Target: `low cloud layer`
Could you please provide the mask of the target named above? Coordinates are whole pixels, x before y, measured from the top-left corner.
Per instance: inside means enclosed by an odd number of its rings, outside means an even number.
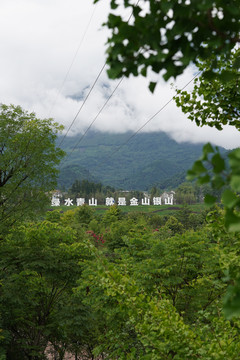
[[[109,10],[106,3],[102,1],[95,7],[88,1],[71,0],[67,1],[59,0],[11,0],[2,0],[0,7],[0,37],[1,47],[0,70],[0,101],[7,104],[11,103],[20,105],[30,111],[35,111],[38,117],[53,117],[68,129],[80,108],[91,87],[105,62],[105,44],[107,37],[107,31],[101,27]],[[240,146],[240,134],[233,128],[227,127],[221,132],[207,127],[199,128],[187,119],[172,101],[155,117],[150,121],[151,117],[161,109],[172,97],[174,93],[172,86],[159,78],[159,83],[153,95],[148,90],[149,79],[141,78],[134,78],[124,79],[98,117],[96,117],[117,85],[119,81],[109,81],[104,70],[86,102],[68,133],[69,136],[84,132],[93,121],[92,129],[99,131],[116,132],[136,131],[147,122],[142,131],[165,131],[178,141],[202,142],[211,141],[215,144],[230,148]],[[189,68],[177,81],[176,86],[182,88],[194,75],[193,69]]]

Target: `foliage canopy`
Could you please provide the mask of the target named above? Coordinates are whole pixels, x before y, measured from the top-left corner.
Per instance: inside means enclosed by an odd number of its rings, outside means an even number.
[[[202,1],[192,0],[148,0],[134,3],[130,0],[119,3],[115,0],[111,0],[111,10],[106,25],[112,32],[108,40],[107,61],[109,68],[108,73],[110,77],[115,78],[132,75],[136,76],[141,75],[146,76],[148,68],[157,74],[161,73],[165,80],[180,75],[189,64],[193,63],[198,66],[202,74],[195,82],[195,86],[192,95],[183,90],[177,92],[176,100],[177,104],[199,126],[208,125],[222,131],[223,125],[232,125],[238,130],[240,129],[239,114],[239,80],[240,58],[237,48],[240,42],[239,32],[240,28],[240,9],[238,0],[206,0]],[[200,184],[210,184],[215,191],[228,187],[223,194],[222,199],[225,209],[225,223],[229,231],[238,232],[240,219],[239,213],[240,205],[239,195],[240,187],[240,166],[239,149],[234,150],[229,156],[230,171],[218,149],[214,149],[210,144],[206,144],[201,158],[195,162],[189,174],[189,179],[198,178]],[[228,309],[228,315],[233,316],[240,305],[239,271],[233,271],[233,277],[236,284],[233,296],[229,296]],[[123,3],[124,8],[131,8],[131,16],[125,21],[121,12]],[[205,197],[206,202],[210,205],[214,204],[216,200],[215,196],[210,195]],[[154,91],[156,83],[151,82],[149,86],[150,91]]]
[[[192,92],[177,90],[177,94],[175,98],[176,104],[181,108],[184,113],[188,114],[188,118],[193,121],[199,126],[207,125],[211,127],[215,127],[219,130],[222,130],[224,125],[231,125],[240,131],[240,77],[239,72],[240,64],[238,64],[240,54],[240,50],[235,50],[230,55],[229,59],[225,59],[227,55],[223,54],[216,59],[212,57],[203,62],[200,59],[197,64],[198,68],[202,73],[194,81],[195,84]],[[206,77],[206,73],[211,67],[214,61],[215,70],[219,77],[209,76]]]
[[[223,53],[229,58],[234,47],[239,40],[239,28],[240,10],[238,0],[206,0],[202,1],[194,0],[160,0],[147,0],[134,2],[130,0],[119,2],[115,0],[111,0],[111,6],[112,10],[105,25],[110,29],[112,35],[108,38],[107,61],[109,68],[108,73],[111,78],[118,78],[122,76],[141,75],[146,76],[148,68],[157,73],[164,71],[163,76],[165,80],[180,75],[191,62],[195,63],[198,58],[207,59],[211,56],[215,58]],[[124,17],[122,6],[131,10],[131,14],[129,18]],[[149,89],[153,92],[156,84],[152,82]],[[212,71],[215,66],[213,62],[210,67]]]
[[[0,222],[9,225],[43,207],[47,200],[45,192],[52,190],[56,185],[57,171],[56,166],[60,161],[64,154],[60,148],[56,148],[55,141],[57,132],[63,128],[51,119],[37,119],[34,113],[29,113],[25,111],[19,106],[9,105],[0,105]]]
[[[120,209],[115,206],[110,207],[103,217],[91,213],[91,222],[86,221],[87,206],[75,211],[70,210],[63,214],[55,210],[46,214],[48,221],[33,222],[14,227],[0,244],[0,319],[2,331],[0,338],[0,358],[15,360],[46,360],[48,350],[59,360],[66,358],[66,351],[70,352],[77,359],[96,359],[183,360],[198,359],[223,360],[228,359],[235,360],[240,350],[239,320],[234,318],[230,321],[224,318],[222,311],[222,300],[233,275],[239,267],[239,234],[229,233],[224,229],[222,211],[216,208],[208,214],[208,223],[200,223],[195,231],[195,223],[183,223],[187,208],[179,219],[162,216],[162,220],[158,227],[150,221],[149,215],[139,214],[132,216],[121,214]],[[229,268],[228,279],[222,279]]]

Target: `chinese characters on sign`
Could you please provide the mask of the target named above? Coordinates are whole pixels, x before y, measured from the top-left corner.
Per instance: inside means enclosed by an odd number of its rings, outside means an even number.
[[[73,200],[69,198],[65,199],[65,204],[66,206],[70,206],[73,205]]]
[[[142,199],[142,205],[150,205],[150,199],[145,197],[146,198]]]
[[[153,205],[161,205],[161,197],[153,197]]]
[[[76,201],[76,205],[79,206],[83,206],[81,205],[85,204],[85,198],[77,198]]]
[[[106,198],[106,205],[109,206],[114,205],[115,201],[114,198],[111,197],[109,198],[110,197]]]
[[[119,198],[118,199],[118,205],[121,206],[126,206],[126,201],[125,197],[121,197]]]
[[[153,205],[162,205],[162,200],[165,205],[173,205],[173,194],[169,195],[165,193],[164,196],[160,197],[153,197],[152,201]],[[60,200],[59,196],[55,195],[53,195],[51,201],[51,206],[60,206]],[[106,206],[111,206],[115,204],[115,201],[113,197],[106,197],[105,202]],[[117,202],[118,206],[125,206],[127,205],[126,198],[124,197],[119,197]],[[139,200],[134,197],[130,199],[130,206],[138,206],[139,204]],[[75,200],[68,198],[67,197],[64,201],[64,205],[67,206],[72,206],[74,205],[73,201]],[[85,204],[85,198],[76,198],[76,204],[77,206],[81,206]],[[145,197],[144,199],[141,199],[141,205],[145,205],[149,206],[150,204],[150,198]],[[89,207],[90,206],[97,206],[97,199],[93,198],[92,198],[88,200]]]
[[[138,206],[138,200],[139,199],[134,198],[130,199],[130,206]]]
[[[59,197],[53,196],[51,202],[51,206],[60,206],[60,201]]]
[[[89,198],[89,206],[97,206],[97,199],[92,198],[91,201]]]

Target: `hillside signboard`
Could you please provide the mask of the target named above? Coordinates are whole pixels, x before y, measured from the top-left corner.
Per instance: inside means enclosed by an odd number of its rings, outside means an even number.
[[[152,201],[152,205],[173,205],[174,200],[173,195],[174,194],[169,194],[171,195],[167,195],[158,197],[153,197]],[[127,202],[125,197],[118,197],[117,201],[117,203],[113,197],[109,197],[105,198],[105,205],[107,206],[111,206],[115,204],[119,206],[126,206]],[[130,201],[129,205],[132,206],[144,205],[149,206],[150,204],[150,198],[145,197],[143,200],[142,198],[140,203],[138,198],[134,197],[130,199]],[[74,204],[74,200],[70,198],[66,198],[63,205],[68,206],[72,206],[74,205],[81,206],[85,204],[85,198],[76,198],[75,202]],[[51,201],[51,206],[59,206],[61,205],[61,201],[59,196],[53,195]],[[98,201],[93,196],[92,198],[88,200],[88,205],[91,206],[97,206]]]

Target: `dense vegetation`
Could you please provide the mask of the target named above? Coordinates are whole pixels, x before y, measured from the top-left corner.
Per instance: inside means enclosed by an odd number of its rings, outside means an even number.
[[[106,186],[108,185],[118,189],[129,190],[136,190],[134,189],[146,190],[155,185],[163,189],[177,187],[180,183],[184,181],[186,170],[190,168],[194,160],[200,156],[202,146],[198,144],[183,143],[179,144],[164,133],[143,133],[137,134],[134,138],[119,149],[119,151],[115,152],[133,133],[117,134],[99,133],[89,132],[76,149],[72,153],[72,145],[78,142],[78,137],[65,138],[63,145],[65,152],[71,154],[63,162],[60,170],[59,187],[67,189],[72,185],[73,181],[86,179],[90,181],[99,182]]]
[[[164,189],[154,186],[146,192],[138,191],[137,190],[129,191],[116,190],[116,189],[110,186],[105,186],[101,183],[97,183],[89,181],[85,179],[83,180],[75,180],[72,185],[69,189],[68,192],[64,192],[62,196],[63,197],[62,202],[63,204],[63,200],[70,197],[76,204],[76,199],[80,197],[85,199],[85,202],[93,197],[97,199],[99,205],[105,205],[107,197],[111,197],[116,200],[116,204],[119,197],[125,197],[127,205],[130,203],[130,199],[134,197],[139,200],[139,206],[141,203],[141,199],[143,199],[147,196],[150,200],[150,204],[153,204],[153,197],[158,197],[164,194]],[[190,205],[203,203],[206,195],[211,195],[216,197],[220,202],[221,195],[221,191],[216,189],[214,190],[207,184],[200,185],[196,182],[188,182],[184,181],[176,188],[169,188],[174,191],[174,205],[181,205],[186,204]],[[162,200],[162,205],[164,205],[164,200]]]
[[[237,80],[236,74],[227,65],[222,73],[220,69],[219,58],[224,56],[224,67],[232,57],[232,52],[240,42],[239,33],[240,12],[238,0],[204,0],[200,2],[195,0],[160,0],[149,0],[134,2],[130,0],[119,1],[115,0],[109,0],[111,10],[104,24],[110,31],[107,43],[108,47],[106,52],[109,78],[115,78],[134,76],[148,76],[150,71],[161,74],[164,80],[179,76],[189,64],[199,64],[199,60],[204,63],[208,61],[208,66],[203,65],[204,77],[209,80],[218,79],[222,82],[229,80]],[[150,91],[154,91],[157,82],[151,82],[149,86]],[[237,59],[235,69],[239,71],[239,61]],[[127,10],[131,13],[131,17],[125,16]],[[223,115],[224,123],[227,119]],[[94,0],[95,3],[103,0]]]
[[[98,356],[102,359],[236,359],[240,351],[240,324],[238,319],[227,320],[223,312],[223,303],[226,299],[226,288],[229,282],[225,275],[229,266],[237,271],[240,235],[227,233],[224,229],[222,211],[216,207],[207,213],[195,214],[184,208],[176,217],[130,213],[124,215],[118,207],[113,206],[102,216],[96,215],[91,207],[85,205],[61,214],[58,210],[47,212],[44,219],[38,222],[26,222],[6,235],[0,245],[1,301],[1,359],[45,359],[48,351],[55,355],[55,359],[63,359],[67,351],[74,354],[78,360],[83,357],[94,359]]]
[[[79,180],[75,180],[75,182],[74,182],[69,190],[70,193],[75,195],[76,196],[88,197],[95,196],[100,193],[101,194],[106,195],[110,194],[110,195],[115,192],[115,188],[108,186],[104,186],[100,183],[91,182],[85,179],[81,181]]]
[[[183,90],[177,90],[176,102],[188,116],[198,126],[208,126],[213,127],[221,131],[225,125],[231,125],[240,130],[240,109],[239,105],[240,87],[240,52],[239,47],[240,11],[238,0],[213,0],[203,1],[147,0],[134,3],[130,0],[122,2],[110,0],[111,9],[105,24],[110,31],[107,52],[108,75],[114,79],[124,77],[141,75],[146,77],[149,70],[161,75],[166,80],[180,75],[189,64],[193,64],[200,70],[195,74],[196,80],[192,95]],[[229,167],[217,148],[212,147],[211,144],[205,144],[201,158],[195,162],[192,168],[188,173],[188,179],[197,178],[200,184],[209,184],[213,190],[223,190],[221,200],[225,208],[225,227],[230,232],[240,232],[240,148],[235,149],[228,154]],[[239,272],[233,272],[231,275],[234,287],[230,288],[233,296],[229,299],[229,309],[232,315],[239,314],[240,302],[240,289]],[[205,201],[210,205],[216,203],[217,197],[210,195],[205,197]],[[157,82],[150,82],[149,88],[153,93]],[[130,19],[124,16],[126,9],[131,11]]]
[[[58,131],[63,128],[53,121],[53,119],[38,119],[35,114],[25,111],[19,106],[0,104],[0,237],[3,230],[16,222],[28,217],[32,216],[46,205],[49,200],[45,192],[52,190],[56,185],[58,172],[56,168],[65,153],[61,149],[56,147],[55,142]]]
[[[27,208],[31,203],[30,213],[39,212],[33,197],[35,190],[40,197],[56,180],[56,167],[63,153],[55,147],[56,131],[60,128],[50,120],[40,121],[32,114],[24,113],[21,108],[2,106],[1,122],[4,126],[1,138],[1,187],[0,200],[4,209],[0,231],[0,360],[43,360],[52,352],[54,359],[64,359],[66,351],[74,355],[75,359],[86,358],[96,359],[187,360],[194,359],[211,360],[240,359],[240,273],[239,262],[240,228],[240,148],[228,154],[229,166],[218,149],[206,143],[201,159],[197,160],[188,174],[189,178],[197,178],[201,185],[208,185],[215,191],[221,191],[222,209],[215,206],[207,213],[192,214],[186,206],[175,216],[144,215],[135,213],[123,214],[117,206],[113,206],[102,216],[96,215],[91,207],[84,206],[66,212],[50,211],[36,221],[30,220]],[[165,79],[180,74],[192,60],[206,73],[195,87],[194,98],[180,91],[179,104],[197,124],[213,126],[220,129],[226,122],[239,129],[239,101],[232,105],[239,93],[239,51],[231,51],[239,41],[239,8],[237,0],[221,1],[201,1],[149,0],[149,11],[143,11],[141,1],[133,5],[126,0],[124,6],[133,8],[132,21],[130,25],[119,16],[110,14],[107,25],[112,31],[108,53],[109,73],[114,77],[144,74],[150,66],[156,72],[165,70]],[[14,212],[15,202],[11,194],[22,200],[16,218]],[[209,195],[206,199],[207,204],[215,204],[217,195]],[[50,184],[39,181],[45,172],[50,175]],[[221,86],[221,94],[215,93],[211,97],[215,86]],[[118,9],[118,2],[111,0],[112,9]],[[215,79],[211,86],[206,76]],[[97,152],[95,148],[92,159],[93,163]],[[214,104],[221,104],[221,112]],[[4,215],[9,212],[11,222]],[[150,89],[155,90],[152,82]],[[37,171],[38,163],[41,171]]]

